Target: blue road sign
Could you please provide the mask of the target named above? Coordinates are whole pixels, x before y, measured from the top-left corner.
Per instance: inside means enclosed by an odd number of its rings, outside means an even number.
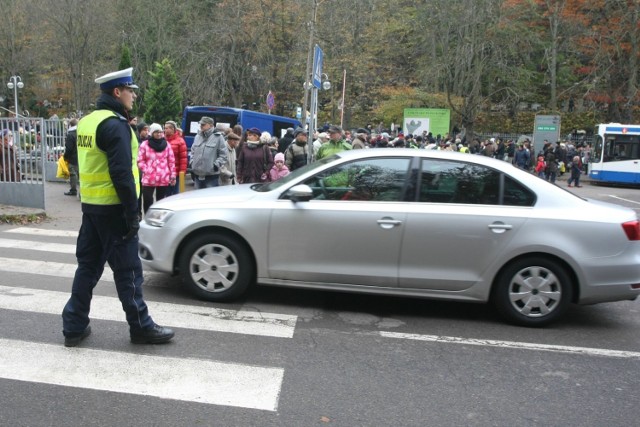
[[[317,45],[315,45],[313,65],[313,86],[319,89],[321,88],[322,80],[323,55],[322,49]]]
[[[269,91],[266,99],[266,103],[269,110],[270,110],[274,109],[275,105],[275,98],[272,92],[273,91]]]

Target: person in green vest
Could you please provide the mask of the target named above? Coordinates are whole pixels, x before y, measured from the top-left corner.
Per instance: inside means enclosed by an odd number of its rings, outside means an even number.
[[[342,128],[338,126],[331,126],[328,131],[330,140],[319,148],[318,152],[316,156],[316,161],[339,152],[352,149],[352,146],[344,140],[343,132]]]
[[[173,338],[174,330],[154,324],[143,297],[142,286],[143,279],[141,262],[138,255],[138,241],[137,234],[140,227],[138,213],[138,200],[140,192],[139,175],[137,164],[138,142],[135,134],[129,123],[129,113],[137,96],[135,92],[137,88],[132,79],[132,67],[107,74],[94,80],[99,84],[102,93],[97,101],[97,110],[80,120],[77,129],[77,147],[82,217],[82,222],[77,241],[76,254],[78,265],[73,281],[71,295],[62,312],[64,343],[66,347],[75,347],[91,333],[89,313],[93,290],[101,276],[107,261],[113,272],[116,289],[128,322],[131,342],[138,344],[167,342]]]

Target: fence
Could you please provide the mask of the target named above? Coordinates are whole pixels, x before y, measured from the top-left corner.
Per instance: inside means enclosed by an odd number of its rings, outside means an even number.
[[[45,192],[44,181],[61,181],[56,177],[58,157],[64,152],[64,147],[66,131],[64,122],[57,119],[50,119],[21,117],[19,118],[0,118],[0,137],[2,145],[2,150],[0,156],[0,204],[38,208],[44,209]]]

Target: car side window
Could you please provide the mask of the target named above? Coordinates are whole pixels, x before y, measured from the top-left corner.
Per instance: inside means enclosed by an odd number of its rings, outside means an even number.
[[[535,202],[535,194],[514,179],[496,170],[484,166],[447,160],[423,159],[419,183],[419,202],[473,204],[523,206],[533,206]],[[504,184],[501,194],[501,179],[504,175]]]
[[[534,206],[536,199],[535,194],[518,182],[505,175],[503,204],[511,206]]]
[[[399,201],[403,200],[410,162],[410,158],[375,158],[356,161],[340,165],[330,169],[323,171],[303,182],[313,190],[312,200],[374,201]]]
[[[474,165],[469,163],[446,160],[428,159],[423,159],[420,177],[419,202],[444,203],[479,204],[499,204],[500,184],[500,172],[480,165]]]

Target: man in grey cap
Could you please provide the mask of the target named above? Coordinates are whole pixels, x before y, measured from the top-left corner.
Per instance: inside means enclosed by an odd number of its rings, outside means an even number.
[[[343,136],[343,132],[341,127],[337,126],[330,126],[328,131],[330,139],[327,143],[323,144],[318,151],[316,158],[316,161],[341,151],[350,150],[352,149],[352,146],[346,142]]]
[[[200,129],[197,134],[191,147],[192,159],[192,171],[195,176],[194,181],[194,185],[196,189],[206,188],[219,186],[220,169],[227,163],[228,151],[223,129],[214,128],[214,121],[212,117],[203,116],[200,121]]]
[[[299,127],[294,131],[294,141],[289,146],[285,153],[285,163],[291,172],[292,171],[307,164],[308,160],[308,136],[306,131],[303,128]]]

